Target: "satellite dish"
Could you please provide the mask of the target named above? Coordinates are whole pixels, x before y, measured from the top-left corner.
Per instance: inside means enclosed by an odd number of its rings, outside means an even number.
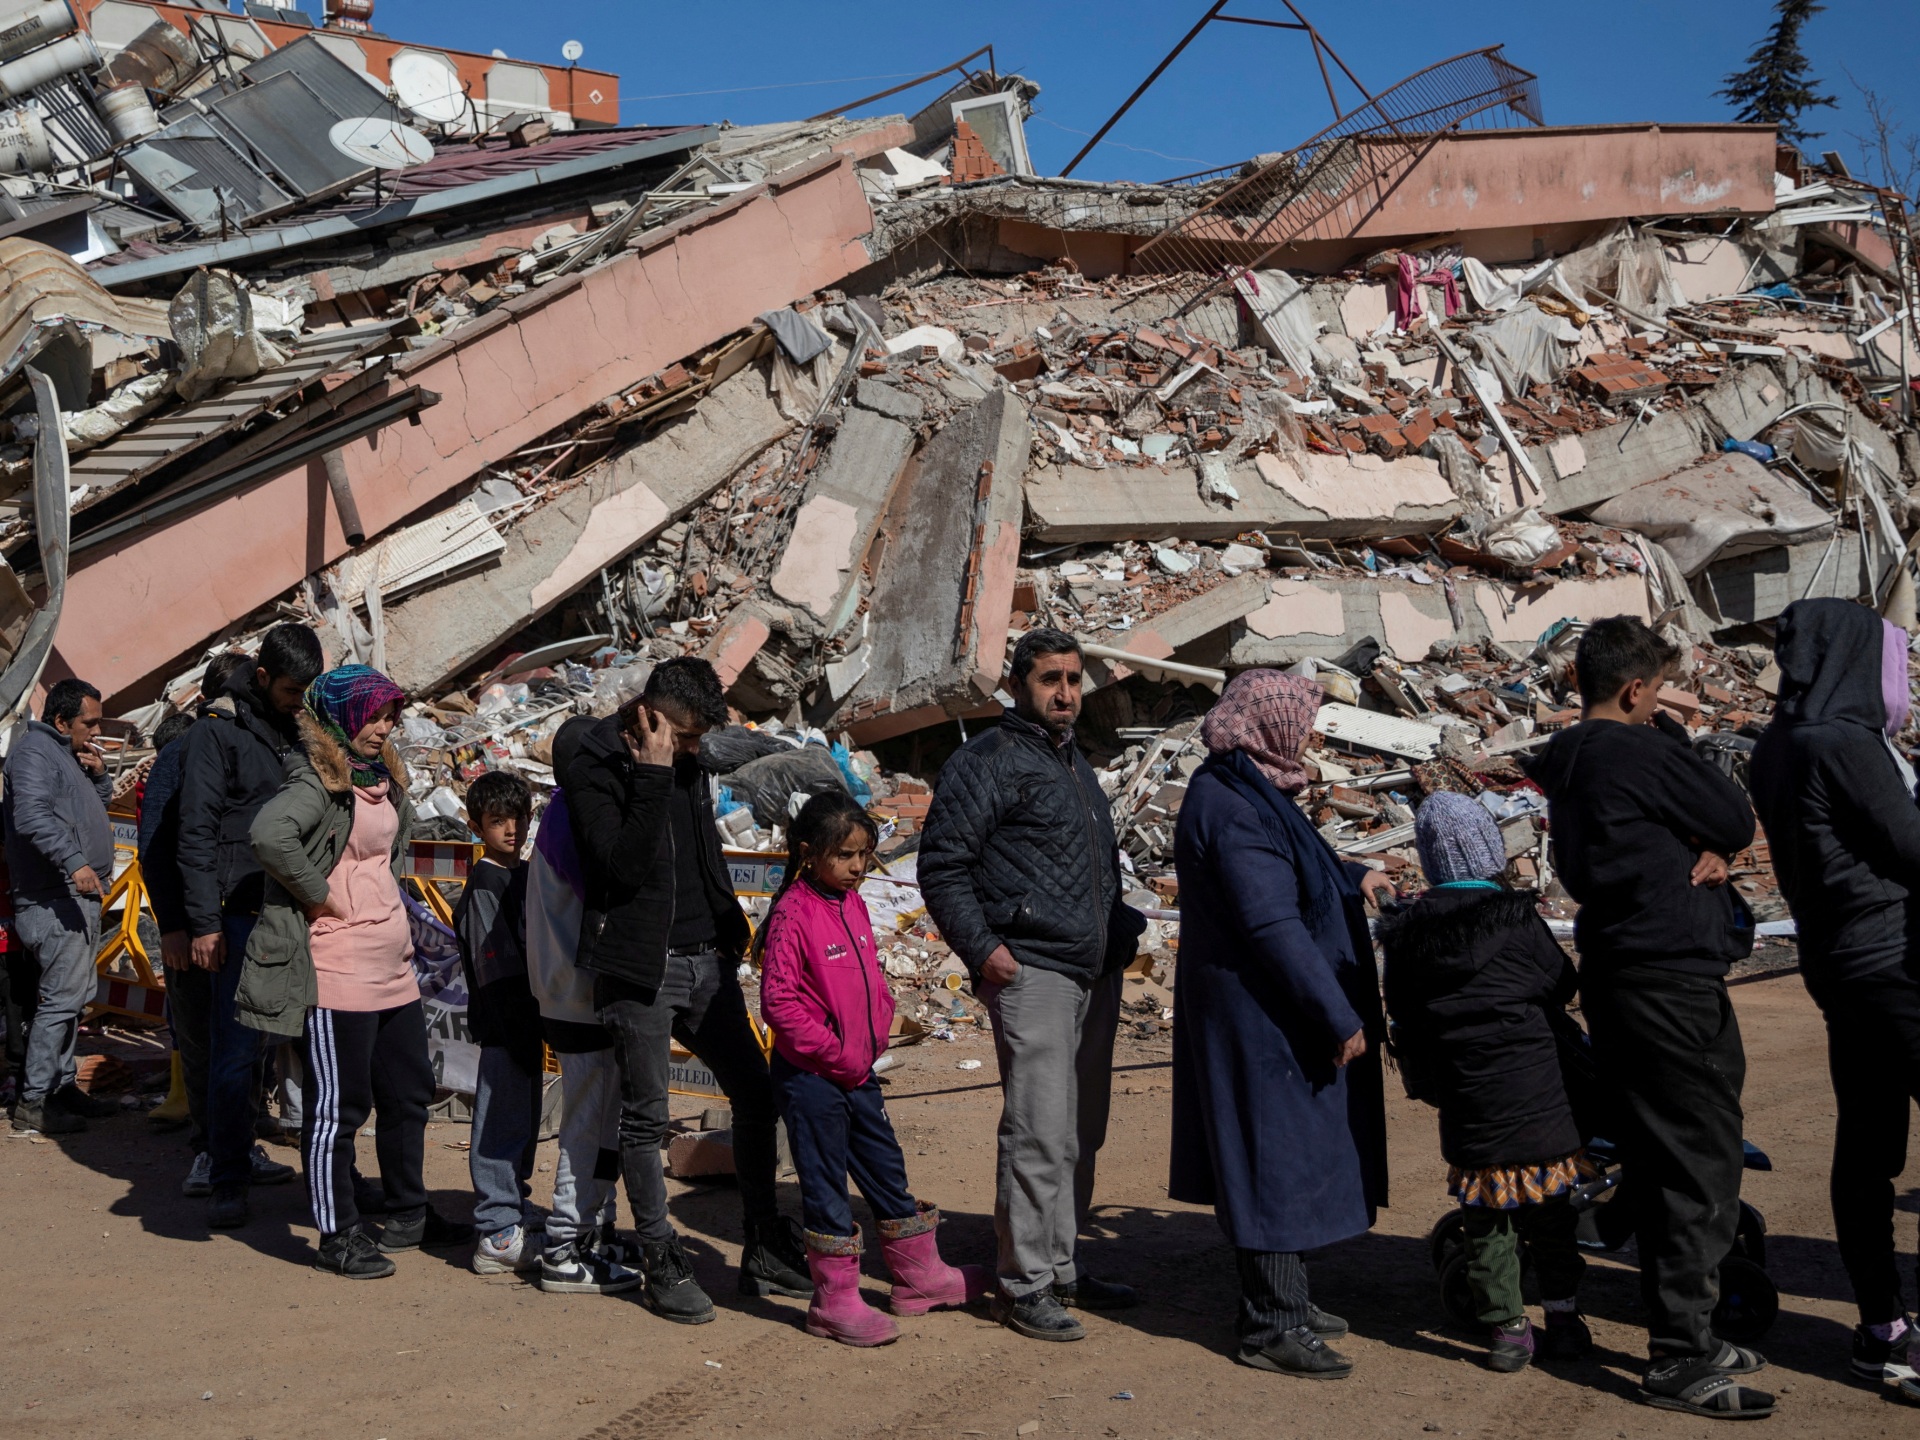
[[[438,57],[418,52],[401,52],[393,57],[390,66],[391,84],[402,105],[420,119],[436,124],[450,124],[465,118],[468,102],[457,73],[447,62]]]
[[[431,160],[434,155],[433,147],[424,136],[394,121],[377,117],[343,119],[330,127],[329,140],[338,151],[351,158],[379,170],[399,170]]]
[[[583,45],[576,40],[569,40],[563,44],[562,51],[563,58],[570,62],[577,62],[584,53]]]

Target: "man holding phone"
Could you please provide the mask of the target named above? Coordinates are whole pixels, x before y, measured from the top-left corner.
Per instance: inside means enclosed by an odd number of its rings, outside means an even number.
[[[718,674],[706,660],[683,656],[656,665],[641,692],[606,719],[571,719],[555,739],[554,754],[572,754],[560,776],[586,889],[576,965],[594,976],[594,1008],[612,1036],[621,1085],[620,1162],[642,1250],[643,1303],[667,1320],[693,1325],[713,1319],[713,1304],[695,1280],[668,1216],[659,1150],[668,1125],[669,1045],[677,1038],[713,1072],[732,1106],[734,1155],[747,1230],[738,1288],[746,1295],[812,1296],[798,1225],[780,1215],[775,1201],[776,1112],[766,1059],[753,1032],[737,972],[751,934],[728,878],[706,775],[699,766],[700,739],[709,728],[727,723],[728,711]]]
[[[84,1094],[76,1085],[75,1049],[80,1016],[95,994],[102,900],[113,871],[114,846],[106,809],[113,783],[94,741],[104,720],[99,690],[82,680],[68,677],[47,692],[40,721],[28,721],[5,763],[6,852],[15,898],[14,932],[40,965],[38,1000],[28,1031],[23,1084],[13,1117],[14,1130],[58,1135],[86,1130],[86,1119],[110,1117],[119,1107]]]

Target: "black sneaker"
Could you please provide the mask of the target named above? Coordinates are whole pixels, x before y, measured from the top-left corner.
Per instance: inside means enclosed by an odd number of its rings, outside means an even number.
[[[274,1186],[291,1182],[297,1173],[292,1166],[273,1160],[261,1145],[256,1143],[252,1148],[250,1159],[250,1183],[255,1186]]]
[[[245,1186],[237,1188],[223,1187],[214,1190],[207,1209],[207,1223],[210,1229],[227,1230],[240,1228],[247,1224],[250,1217],[247,1193]]]
[[[121,1108],[117,1102],[94,1097],[82,1091],[76,1085],[69,1083],[54,1093],[52,1098],[68,1113],[87,1119],[101,1119],[112,1118],[120,1113]]]
[[[1853,1376],[1878,1384],[1890,1379],[1903,1380],[1914,1377],[1914,1358],[1909,1351],[1917,1338],[1910,1317],[1896,1339],[1881,1340],[1865,1325],[1856,1326],[1852,1338],[1850,1368]]]
[[[811,1299],[814,1292],[800,1227],[790,1218],[782,1216],[749,1227],[747,1242],[743,1252],[738,1283],[739,1293],[748,1296],[776,1295],[790,1298]]]
[[[1316,1305],[1310,1305],[1308,1328],[1323,1341],[1330,1342],[1347,1337],[1350,1328],[1346,1319],[1325,1312]]]
[[[716,1318],[712,1302],[694,1278],[680,1239],[676,1236],[664,1242],[643,1244],[642,1263],[646,1283],[641,1299],[647,1308],[663,1318],[682,1324],[704,1324]]]
[[[50,1097],[42,1101],[20,1101],[15,1107],[12,1118],[12,1128],[17,1133],[36,1133],[48,1136],[54,1136],[81,1133],[88,1129],[86,1121],[66,1110]]]
[[[1568,1361],[1583,1359],[1591,1353],[1593,1345],[1590,1328],[1578,1311],[1550,1311],[1546,1312],[1544,1328],[1536,1334],[1536,1353],[1541,1360]]]
[[[1351,1360],[1328,1346],[1309,1326],[1303,1325],[1284,1332],[1278,1340],[1262,1347],[1242,1347],[1235,1356],[1237,1363],[1279,1374],[1318,1380],[1343,1379],[1350,1375],[1354,1367]]]
[[[312,1268],[352,1279],[384,1278],[395,1273],[396,1267],[393,1261],[380,1253],[375,1240],[363,1227],[356,1228],[324,1236]]]
[[[1120,1283],[1104,1281],[1082,1272],[1073,1283],[1054,1283],[1051,1294],[1062,1306],[1093,1311],[1107,1311],[1128,1309],[1138,1305],[1138,1295],[1134,1288]]]
[[[631,1291],[643,1283],[642,1275],[614,1260],[598,1246],[587,1243],[590,1237],[548,1248],[541,1256],[534,1284],[543,1291],[551,1293],[608,1295]]]
[[[383,1228],[378,1243],[379,1251],[390,1254],[415,1249],[454,1249],[473,1242],[476,1232],[471,1224],[450,1221],[441,1216],[430,1205],[412,1214],[392,1216]]]
[[[996,1289],[991,1302],[992,1319],[1020,1334],[1038,1340],[1065,1342],[1082,1340],[1085,1335],[1084,1327],[1062,1305],[1050,1289],[1017,1298],[1008,1296]]]

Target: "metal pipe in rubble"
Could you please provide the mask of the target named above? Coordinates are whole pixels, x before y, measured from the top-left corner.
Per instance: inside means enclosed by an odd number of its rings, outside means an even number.
[[[1185,664],[1141,655],[1113,647],[1082,642],[1081,649],[1086,656],[1124,664],[1136,670],[1163,672],[1212,685],[1224,685],[1228,677],[1223,670]]]
[[[325,453],[322,458],[332,496],[346,541],[351,546],[356,547],[364,543],[367,537],[351,488],[342,452],[336,449]]]

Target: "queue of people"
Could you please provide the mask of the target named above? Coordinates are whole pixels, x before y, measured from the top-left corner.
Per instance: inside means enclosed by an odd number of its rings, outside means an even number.
[[[414,821],[404,765],[390,742],[405,698],[389,678],[361,664],[328,669],[313,631],[281,624],[253,656],[216,659],[197,715],[164,738],[147,780],[139,837],[189,1095],[195,1157],[182,1188],[207,1197],[210,1228],[246,1226],[249,1188],[294,1178],[254,1143],[265,1049],[275,1045],[298,1109],[317,1269],[360,1280],[393,1274],[396,1252],[473,1246],[472,1268],[565,1294],[637,1294],[662,1320],[700,1325],[716,1314],[672,1225],[661,1167],[673,1040],[701,1056],[732,1104],[743,1238],[739,1292],[806,1299],[808,1333],[856,1346],[886,1345],[899,1327],[860,1297],[862,1235],[847,1182],[861,1190],[901,1317],[983,1301],[1016,1334],[1059,1343],[1086,1335],[1075,1310],[1121,1310],[1144,1301],[1123,1279],[1090,1274],[1080,1254],[1106,1130],[1122,976],[1146,922],[1122,900],[1122,864],[1104,794],[1075,741],[1084,671],[1078,642],[1051,629],[1021,636],[1005,684],[1014,706],[944,765],[918,856],[926,908],[989,1009],[1001,1086],[992,1267],[949,1263],[936,1205],[914,1194],[876,1075],[893,1010],[861,891],[879,833],[848,795],[812,796],[793,818],[787,874],[756,936],[729,887],[699,741],[728,715],[718,674],[694,657],[665,661],[607,717],[569,719],[552,742],[557,787],[527,856],[533,794],[518,775],[483,774],[466,794],[481,853],[454,915],[480,1057],[470,1153],[474,1224],[437,1213],[422,1176],[432,1079],[400,871]],[[1427,890],[1402,901],[1381,871],[1339,857],[1296,805],[1321,692],[1312,680],[1262,669],[1235,676],[1210,712],[1175,840],[1183,918],[1168,1194],[1212,1209],[1237,1258],[1239,1362],[1277,1375],[1342,1379],[1348,1322],[1320,1308],[1308,1281],[1311,1253],[1369,1231],[1387,1198],[1385,1090],[1389,1052],[1411,1098],[1432,1104],[1491,1371],[1587,1355],[1572,1195],[1593,1173],[1585,1147],[1604,1131],[1624,1161],[1648,1321],[1647,1404],[1714,1419],[1771,1415],[1759,1353],[1712,1334],[1718,1266],[1734,1242],[1742,1164],[1744,1052],[1725,977],[1754,936],[1728,864],[1755,837],[1754,806],[1658,707],[1678,652],[1637,619],[1588,626],[1575,658],[1583,716],[1528,763],[1547,800],[1555,863],[1579,909],[1575,966],[1507,871],[1499,828],[1472,797],[1435,792],[1414,822]],[[1920,1094],[1920,989],[1909,916],[1920,873],[1915,773],[1891,741],[1907,720],[1906,634],[1844,601],[1806,601],[1781,618],[1779,713],[1754,755],[1752,788],[1801,937],[1803,975],[1829,1026],[1837,1121],[1834,1222],[1861,1313],[1851,1361],[1865,1378],[1911,1373],[1913,1332],[1893,1258],[1892,1215],[1912,1099]],[[97,691],[63,679],[6,758],[4,810],[15,942],[34,962],[14,1127],[65,1135],[114,1110],[74,1085],[74,1055],[113,858]],[[562,1107],[554,1194],[544,1212],[530,1198],[547,1050],[558,1058]],[[799,1180],[801,1223],[779,1211],[776,1121],[784,1122]],[[761,1050],[740,976],[755,959],[773,1052]],[[358,1174],[354,1138],[372,1116],[379,1184]],[[1542,1288],[1542,1325],[1526,1314],[1519,1277],[1529,1256]],[[620,1238],[614,1184],[624,1182],[635,1240]]]

